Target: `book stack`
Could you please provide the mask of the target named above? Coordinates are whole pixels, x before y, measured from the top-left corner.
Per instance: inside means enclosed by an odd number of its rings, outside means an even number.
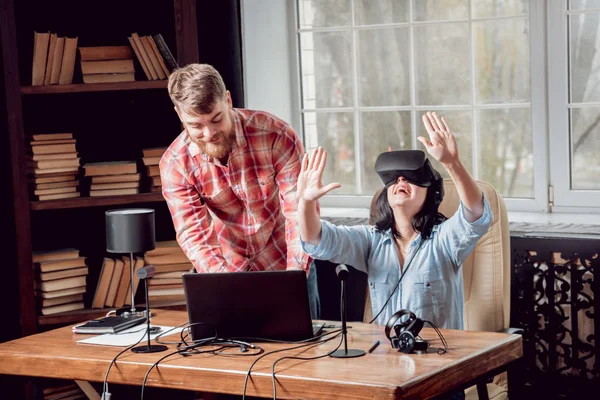
[[[30,153],[27,157],[30,191],[39,201],[81,197],[78,190],[79,182],[77,178],[80,162],[76,148],[76,141],[71,133],[56,133],[52,134],[34,134],[30,143]]]
[[[83,295],[86,291],[86,278],[88,271],[84,257],[80,257],[78,250],[70,248],[51,251],[33,252],[33,261],[36,274],[35,287],[42,315],[50,315],[84,308]]]
[[[147,174],[150,179],[150,192],[160,192],[162,189],[162,185],[160,176],[159,163],[162,156],[166,150],[166,147],[159,148],[150,148],[142,150],[143,156],[142,161],[146,169]]]
[[[128,82],[135,81],[132,49],[128,46],[99,46],[95,47],[79,47],[82,74],[84,83]]]
[[[128,39],[139,62],[148,80],[166,80],[174,68],[177,68],[177,63],[169,50],[161,35],[149,36],[140,36],[136,33],[133,33]]]
[[[97,162],[84,164],[85,176],[91,178],[90,189],[90,196],[95,197],[121,195],[129,195],[139,193],[140,175],[137,171],[137,166],[135,161],[114,161],[112,162]]]
[[[121,258],[104,258],[103,263],[92,303],[92,308],[97,308],[112,307],[119,308],[125,305],[131,305],[131,293],[136,294],[139,284],[139,279],[137,276],[137,271],[144,266],[144,259],[141,257],[134,257],[134,271],[133,288],[131,282],[131,274],[130,257],[125,256]]]
[[[78,38],[58,37],[58,34],[47,32],[34,32],[34,43],[32,73],[32,86],[48,85],[55,84],[71,84],[73,80],[74,69],[75,63]]]
[[[176,241],[164,241],[156,243],[156,249],[146,252],[144,257],[146,265],[154,265],[156,271],[154,276],[148,279],[148,293],[150,305],[177,302],[181,303],[185,301],[182,280],[182,274],[193,271],[193,266]]]

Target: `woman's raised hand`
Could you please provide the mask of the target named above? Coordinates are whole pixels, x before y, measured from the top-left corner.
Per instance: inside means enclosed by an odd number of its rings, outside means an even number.
[[[318,199],[334,189],[341,187],[341,183],[331,183],[325,186],[322,183],[322,177],[326,165],[327,153],[322,147],[319,147],[314,150],[312,156],[309,157],[308,153],[305,153],[302,160],[301,170],[298,179],[297,187],[298,199],[313,201]]]

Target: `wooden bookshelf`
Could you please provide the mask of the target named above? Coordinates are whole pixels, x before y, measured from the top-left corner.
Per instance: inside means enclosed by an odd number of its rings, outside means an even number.
[[[136,90],[151,89],[163,89],[167,88],[168,80],[157,80],[155,81],[139,81],[131,82],[109,83],[79,84],[57,85],[35,86],[21,86],[21,92],[23,95],[46,94],[69,93],[97,92],[104,91]]]
[[[74,324],[88,320],[103,317],[109,312],[116,309],[114,308],[104,308],[100,309],[84,309],[44,316],[39,316],[37,321],[39,326],[43,326],[65,324]],[[150,304],[151,311],[156,308],[186,310],[185,300],[178,302],[167,302],[154,304]],[[139,304],[135,306],[145,308],[145,304]]]
[[[103,197],[82,197],[66,199],[39,201],[30,201],[31,210],[44,210],[63,209],[87,207],[120,205],[150,202],[162,202],[164,199],[161,192],[154,192],[152,193],[142,193],[134,195],[107,196]]]

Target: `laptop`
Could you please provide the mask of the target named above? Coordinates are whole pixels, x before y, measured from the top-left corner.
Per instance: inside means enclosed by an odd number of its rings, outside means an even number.
[[[324,323],[312,323],[310,312],[307,285],[306,272],[299,270],[292,271],[272,271],[221,273],[183,273],[183,285],[190,324],[201,322],[205,324],[192,325],[190,329],[193,340],[215,336],[214,327],[219,338],[234,338],[256,342],[262,339],[288,341],[296,341],[310,339],[321,333]]]

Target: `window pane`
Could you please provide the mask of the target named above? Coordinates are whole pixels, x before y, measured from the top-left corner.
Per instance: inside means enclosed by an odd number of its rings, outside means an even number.
[[[570,46],[571,80],[572,84],[571,91],[571,102],[589,102],[600,101],[600,56],[597,51],[600,45],[598,31],[600,19],[600,13],[594,12],[570,16]]]
[[[600,190],[600,159],[598,155],[600,152],[600,108],[584,108],[571,110],[571,147],[572,151],[571,168],[571,188],[577,190]]]
[[[493,17],[516,16],[529,14],[529,0],[471,0],[472,12],[472,18],[486,18]]]
[[[571,0],[570,3],[570,9],[595,8],[600,8],[600,0]]]
[[[356,25],[364,25],[408,22],[408,0],[355,0],[355,21]]]
[[[306,112],[304,115],[306,150],[311,152],[316,146],[321,146],[328,152],[327,165],[323,177],[323,184],[335,182],[341,183],[342,187],[331,193],[337,195],[356,194],[355,174],[355,157],[354,126],[353,113],[314,113]]]
[[[491,109],[478,111],[479,125],[478,133],[480,147],[478,164],[479,168],[479,179],[489,183],[503,196],[510,197],[534,198],[533,151],[533,144],[531,128],[531,108],[513,108],[511,109]]]
[[[373,195],[377,189],[383,185],[374,168],[377,157],[382,153],[390,149],[395,150],[412,149],[410,111],[382,111],[380,112],[362,112],[360,115],[360,134],[363,139],[363,149],[361,171],[363,190],[360,194],[367,195]]]
[[[413,0],[413,5],[414,21],[447,20],[468,19],[468,0]]]
[[[530,68],[528,22],[520,18],[477,22],[473,23],[475,58],[476,84],[476,103],[530,102]]]
[[[300,43],[302,58],[301,62],[304,108],[312,104],[316,108],[335,107],[345,107],[353,105],[352,94],[352,72],[350,32],[307,32],[300,35]]]
[[[424,25],[414,27],[415,53],[416,103],[422,105],[471,104],[471,80],[469,46],[468,36],[469,30],[468,23],[452,23],[454,24]]]
[[[410,105],[409,42],[408,26],[399,28],[371,29],[357,31],[357,51],[359,66],[358,74],[359,80],[359,103],[363,106],[385,106]]]
[[[439,117],[443,116],[456,139],[460,158],[464,166],[472,173],[473,168],[472,153],[472,120],[471,111],[451,111],[445,110],[441,111],[431,110],[429,111],[436,111]],[[418,149],[425,151],[433,167],[445,178],[449,178],[445,168],[428,154],[426,148],[418,141]],[[418,113],[418,136],[422,136],[429,139],[429,136],[422,121],[422,117],[426,112]]]
[[[316,28],[320,27],[349,26],[351,23],[351,13],[350,0],[299,0],[299,24],[300,28]]]

